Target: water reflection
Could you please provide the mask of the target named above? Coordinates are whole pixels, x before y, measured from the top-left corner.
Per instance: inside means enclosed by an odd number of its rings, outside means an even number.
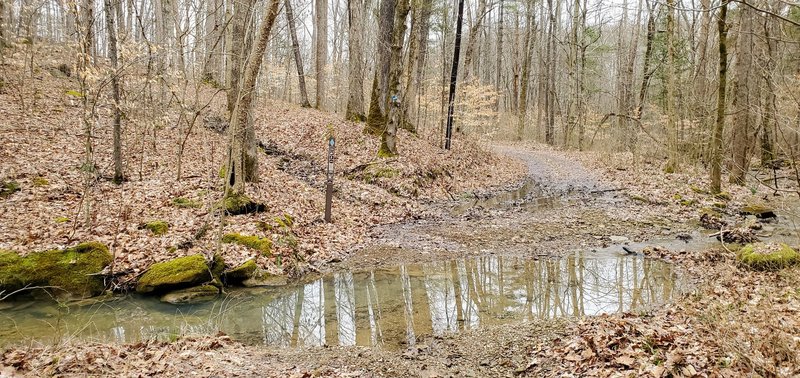
[[[421,337],[470,329],[493,323],[542,318],[569,317],[638,310],[669,300],[675,289],[675,279],[671,264],[629,256],[597,258],[576,254],[560,259],[529,260],[494,256],[437,262],[421,265],[406,265],[393,269],[354,273],[341,272],[301,285],[273,290],[235,292],[236,300],[201,306],[174,308],[141,297],[103,305],[99,308],[76,308],[57,322],[79,337],[103,339],[107,341],[129,342],[149,338],[163,338],[186,333],[214,333],[219,329],[247,342],[276,346],[351,345],[368,345],[394,348],[413,344]],[[0,312],[0,326],[13,325],[20,335],[36,337],[36,327],[28,326],[32,311],[40,311],[35,305],[32,309]],[[13,338],[13,331],[0,336],[5,342]]]

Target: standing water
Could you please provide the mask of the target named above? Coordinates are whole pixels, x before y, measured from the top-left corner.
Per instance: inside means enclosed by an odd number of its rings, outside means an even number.
[[[212,334],[222,331],[246,343],[276,346],[357,345],[377,346],[394,349],[413,344],[420,338],[505,322],[638,311],[669,300],[678,291],[675,274],[670,264],[634,256],[591,257],[578,253],[559,259],[528,259],[492,256],[445,261],[360,272],[338,272],[307,283],[277,288],[243,289],[230,290],[225,299],[213,303],[177,307],[161,303],[150,297],[131,296],[108,302],[69,306],[46,302],[12,302],[0,311],[0,340],[3,344],[28,341],[51,343],[72,339],[127,342],[149,339],[169,340],[180,335]]]

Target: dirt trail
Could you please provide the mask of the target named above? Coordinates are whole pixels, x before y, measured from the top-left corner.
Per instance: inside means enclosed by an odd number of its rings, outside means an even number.
[[[553,192],[560,194],[566,194],[574,192],[581,192],[586,193],[612,189],[611,185],[602,181],[599,174],[584,167],[580,162],[570,159],[566,156],[555,151],[543,150],[535,150],[512,146],[497,145],[493,148],[498,153],[515,158],[524,162],[528,169],[530,179]]]
[[[664,219],[641,204],[631,200],[602,179],[600,174],[585,167],[561,152],[548,150],[535,150],[519,147],[497,146],[496,151],[523,160],[531,172],[525,180],[504,191],[486,194],[478,194],[435,206],[430,213],[415,221],[373,228],[365,242],[352,256],[341,264],[345,268],[366,268],[403,263],[428,261],[474,255],[557,256],[578,250],[589,251],[607,247],[614,240],[644,241],[656,238],[669,239],[693,229],[691,225],[677,224]]]

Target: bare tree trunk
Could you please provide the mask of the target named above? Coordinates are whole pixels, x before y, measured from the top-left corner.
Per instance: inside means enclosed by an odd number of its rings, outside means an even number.
[[[242,70],[245,63],[244,58],[249,50],[246,45],[246,37],[248,22],[254,2],[256,0],[243,0],[242,2],[234,2],[233,15],[231,21],[230,39],[231,43],[230,49],[228,54],[229,58],[228,63],[228,79],[227,106],[230,116],[233,117],[233,112],[236,105],[239,100],[241,86],[239,81],[242,77]]]
[[[546,117],[545,122],[545,135],[546,143],[550,145],[555,145],[555,83],[555,55],[557,54],[555,44],[556,40],[555,31],[555,10],[553,0],[547,0],[548,8],[548,24],[546,62],[547,78],[545,88],[545,113]]]
[[[741,185],[745,183],[747,171],[749,167],[751,136],[754,121],[751,112],[751,91],[754,85],[751,81],[752,73],[753,46],[755,42],[753,35],[754,10],[745,6],[740,8],[740,29],[737,35],[736,50],[737,58],[735,62],[735,77],[733,85],[733,109],[734,113],[732,135],[732,165],[730,171],[730,182]]]
[[[352,121],[358,122],[362,122],[366,120],[364,99],[364,53],[363,49],[364,23],[364,15],[366,12],[367,0],[348,0],[348,17],[349,27],[348,31],[349,71],[349,92],[348,101],[346,107],[345,118]]]
[[[668,119],[667,128],[669,155],[669,159],[665,169],[668,173],[677,170],[678,160],[677,115],[675,107],[675,79],[676,74],[675,59],[675,23],[674,19],[675,7],[675,0],[667,0],[666,40],[667,48],[666,81],[666,110]]]
[[[764,65],[764,78],[767,88],[763,114],[762,119],[761,142],[761,165],[768,165],[772,163],[775,158],[775,151],[773,141],[773,130],[777,129],[777,122],[776,118],[777,112],[777,102],[776,89],[773,76],[775,74],[777,41],[772,36],[772,25],[768,22],[773,19],[770,17],[765,17],[764,22],[764,31],[766,51],[766,61]]]
[[[114,104],[113,105],[113,142],[114,182],[120,184],[124,180],[122,162],[121,123],[120,96],[120,86],[118,64],[117,39],[117,35],[114,21],[115,15],[112,7],[111,0],[104,0],[106,25],[109,40],[108,43],[111,66],[113,71],[111,79]]]
[[[392,28],[397,0],[382,0],[380,8],[377,44],[377,53],[378,57],[376,62],[375,73],[372,88],[368,116],[364,131],[369,134],[376,135],[380,135],[384,130],[387,121],[388,109],[388,89],[392,40],[393,31]]]
[[[402,50],[404,43],[404,37],[406,29],[406,19],[410,10],[410,0],[399,0],[395,10],[391,54],[391,61],[396,63],[391,67],[388,90],[391,100],[388,112],[388,121],[385,130],[382,135],[382,141],[380,149],[378,153],[379,156],[392,156],[397,154],[396,139],[397,130],[401,125],[403,109],[402,105],[404,101],[405,94],[401,91],[400,82],[403,70],[402,57]]]
[[[464,56],[464,81],[467,82],[471,79],[471,71],[474,58],[475,49],[478,44],[479,35],[482,27],[483,20],[487,13],[491,11],[487,4],[487,0],[478,0],[478,10],[473,24],[470,30]]]
[[[530,78],[531,54],[531,42],[534,26],[534,13],[532,9],[533,3],[529,1],[527,4],[526,24],[524,40],[522,51],[523,57],[521,72],[520,87],[519,111],[518,116],[519,116],[517,130],[517,140],[522,140],[524,135],[524,128],[527,121],[528,99],[529,82]]]
[[[328,5],[327,0],[315,0],[315,4],[316,20],[315,24],[316,36],[316,84],[317,86],[315,107],[321,110],[325,108],[326,80],[325,70],[327,63],[327,38],[327,11]]]
[[[461,36],[462,32],[463,16],[464,0],[459,0],[458,7],[457,23],[453,57],[452,62],[452,69],[450,77],[450,81],[448,101],[447,121],[445,143],[445,149],[450,151],[451,145],[452,134],[453,114],[455,97],[458,74],[458,66],[460,53]]]
[[[248,56],[243,74],[241,89],[235,105],[230,127],[230,142],[226,186],[226,194],[244,194],[245,181],[257,181],[258,159],[258,151],[253,138],[247,138],[254,135],[253,126],[250,117],[250,111],[255,94],[255,86],[271,31],[278,14],[280,0],[271,0],[270,5],[261,24],[259,35],[253,48]]]
[[[298,75],[300,95],[301,95],[301,106],[305,108],[310,108],[311,106],[308,97],[305,80],[304,69],[298,40],[295,25],[293,12],[291,4],[291,0],[284,0],[288,27],[291,39],[293,53]]]
[[[496,101],[495,108],[499,116],[500,104],[502,97],[503,90],[502,85],[502,68],[503,46],[503,37],[504,29],[503,31],[504,17],[504,0],[500,0],[499,5],[499,14],[497,32],[497,42],[495,74],[495,89],[498,94]]]
[[[727,16],[728,0],[723,0],[719,11],[718,24],[719,39],[718,43],[719,49],[719,75],[716,124],[713,131],[712,146],[711,181],[711,192],[715,194],[721,192],[721,179],[723,148],[723,136],[725,120],[726,98],[727,74],[727,35],[728,31],[727,22]]]

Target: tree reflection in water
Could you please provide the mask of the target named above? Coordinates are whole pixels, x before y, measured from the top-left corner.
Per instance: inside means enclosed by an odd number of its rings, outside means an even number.
[[[192,334],[213,334],[220,330],[244,342],[286,347],[302,345],[365,345],[396,348],[414,344],[419,338],[509,321],[581,316],[637,310],[669,300],[675,290],[675,278],[670,264],[630,256],[591,258],[578,253],[563,258],[536,260],[493,256],[470,258],[354,273],[339,272],[302,285],[251,290],[234,290],[228,299],[214,303],[177,307],[160,303],[149,298],[136,296],[95,306],[73,307],[66,313],[45,302],[30,303],[18,310],[5,310],[0,320],[0,341],[32,339],[49,340],[54,334],[42,325],[42,320],[59,313],[59,332],[75,337],[116,342],[134,342],[146,339],[169,339],[177,335]]]
[[[406,265],[393,269],[354,273],[338,273],[289,290],[263,305],[262,339],[265,344],[284,346],[307,345],[366,345],[392,347],[414,344],[419,336],[452,332],[506,321],[573,317],[640,310],[669,300],[673,293],[675,277],[671,265],[658,261],[626,256],[606,258],[591,258],[578,253],[561,259],[530,260],[495,256],[435,262],[422,265]]]

